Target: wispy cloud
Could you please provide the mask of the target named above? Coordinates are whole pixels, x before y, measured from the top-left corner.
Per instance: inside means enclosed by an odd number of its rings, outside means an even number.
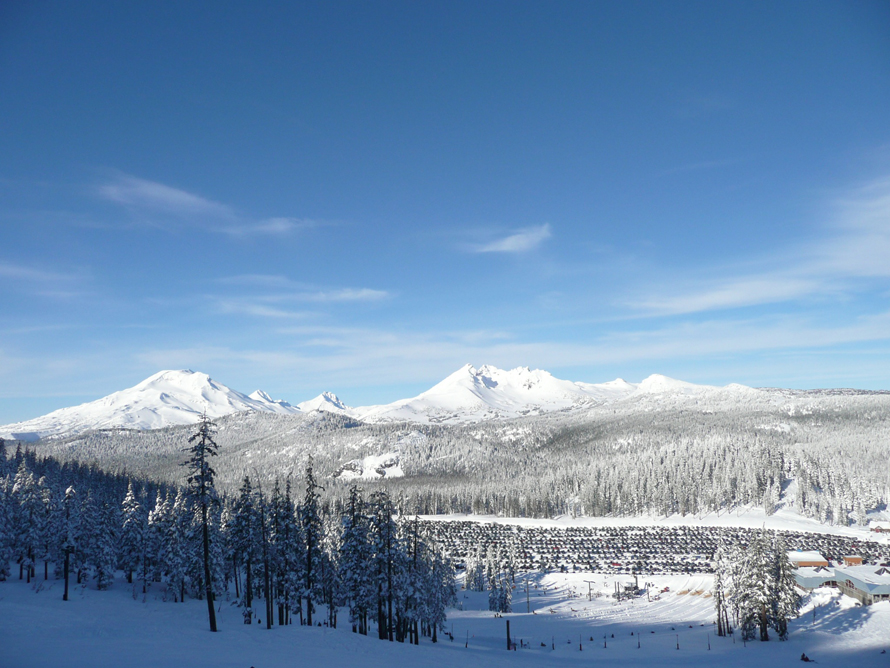
[[[309,284],[293,281],[285,276],[277,275],[248,274],[219,278],[218,283],[256,290],[251,299],[270,303],[281,302],[314,302],[318,303],[343,302],[376,302],[392,297],[390,292],[378,289],[345,287],[341,288],[321,288]]]
[[[857,189],[836,200],[834,224],[823,230],[821,239],[800,246],[785,249],[774,258],[767,258],[758,262],[763,268],[755,272],[740,273],[713,268],[710,276],[689,278],[664,285],[659,291],[628,300],[626,305],[650,315],[662,315],[692,313],[784,302],[811,297],[852,294],[863,289],[862,281],[890,278],[890,178],[884,178]],[[687,288],[686,284],[695,282],[696,288]]]
[[[478,244],[471,247],[474,252],[481,253],[520,253],[530,251],[552,236],[549,223],[538,226],[523,228],[505,237],[483,244]]]
[[[70,282],[78,277],[76,275],[59,273],[24,265],[0,261],[0,277],[16,280],[44,283]]]
[[[83,289],[85,276],[82,272],[74,273],[64,273],[56,271],[50,271],[43,268],[16,263],[0,261],[0,279],[4,279],[4,284],[7,289],[13,286],[27,294],[59,301],[66,301],[83,297],[85,293]]]
[[[264,304],[258,304],[250,301],[240,300],[219,300],[218,304],[220,312],[226,314],[232,314],[245,315],[264,318],[285,319],[290,319],[305,318],[315,314],[302,311],[294,311],[271,307]]]
[[[754,276],[731,279],[722,284],[718,283],[703,291],[680,292],[675,294],[663,294],[632,303],[633,307],[644,310],[650,314],[665,315],[686,314],[712,310],[736,308],[764,304],[777,303],[802,297],[812,293],[819,288],[819,282],[795,277],[775,275],[771,276]]]
[[[366,302],[379,301],[387,298],[391,295],[386,291],[367,288],[344,288],[342,289],[304,293],[294,296],[295,299],[317,302]]]
[[[315,221],[293,218],[277,217],[251,223],[241,223],[220,227],[218,231],[234,237],[269,236],[286,235],[301,229],[306,229],[320,225]]]
[[[636,366],[658,372],[663,363],[678,364],[714,357],[740,359],[792,351],[799,355],[831,347],[890,341],[890,312],[857,318],[835,327],[804,317],[736,319],[677,324],[651,329],[612,331],[587,341],[520,340],[506,332],[454,331],[409,332],[371,328],[326,327],[310,325],[281,328],[278,333],[286,334],[291,345],[274,350],[217,348],[153,349],[139,355],[157,368],[186,367],[210,369],[243,368],[263,377],[301,378],[302,382],[331,389],[360,386],[377,387],[394,384],[435,382],[467,362],[488,363],[505,368],[525,365],[552,370],[581,367],[591,369],[617,365]],[[586,374],[570,378],[590,382],[610,380]],[[861,367],[847,372],[846,379],[869,371]]]
[[[233,219],[237,217],[231,207],[205,198],[195,194],[157,182],[126,175],[118,175],[114,179],[99,186],[97,190],[99,195],[106,200],[135,209],[156,211],[183,217],[189,217],[197,215]]]
[[[243,214],[231,206],[173,186],[124,174],[118,174],[94,189],[99,197],[109,202],[122,206],[139,219],[163,226],[164,222],[171,218],[179,224],[186,223],[235,238],[245,238],[289,235],[299,230],[318,226],[319,222],[292,217],[275,217],[260,219]]]

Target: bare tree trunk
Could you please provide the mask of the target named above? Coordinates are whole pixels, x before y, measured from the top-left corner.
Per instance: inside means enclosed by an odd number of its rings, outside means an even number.
[[[213,598],[210,565],[209,540],[209,531],[207,515],[207,510],[206,505],[202,507],[204,571],[206,595],[208,608],[210,628],[211,632],[217,631],[214,603]]]
[[[70,555],[70,550],[66,549],[63,569],[64,577],[64,586],[63,601],[68,601],[69,579]]]

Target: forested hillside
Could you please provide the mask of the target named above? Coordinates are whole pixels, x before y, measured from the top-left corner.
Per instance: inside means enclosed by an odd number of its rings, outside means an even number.
[[[828,523],[864,522],[867,511],[884,510],[890,491],[890,394],[847,391],[803,391],[728,389],[704,396],[662,395],[583,410],[454,426],[401,423],[371,425],[343,416],[318,412],[301,415],[238,413],[219,420],[218,482],[231,490],[248,474],[262,480],[300,471],[311,454],[328,496],[345,497],[349,479],[362,478],[365,488],[383,485],[402,498],[406,511],[424,513],[469,512],[541,517],[557,515],[618,515],[694,513],[746,504],[762,505],[769,513],[780,503]],[[137,472],[164,481],[177,482],[189,426],[150,431],[104,430],[60,440],[47,440],[24,446],[59,458],[98,463],[111,470]]]

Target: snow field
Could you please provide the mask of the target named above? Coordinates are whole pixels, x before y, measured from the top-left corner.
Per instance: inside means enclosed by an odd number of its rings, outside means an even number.
[[[459,591],[460,609],[449,611],[448,631],[453,628],[454,641],[444,633],[436,646],[425,638],[418,647],[353,635],[341,610],[341,628],[287,626],[265,630],[265,624],[243,625],[239,609],[224,600],[218,604],[220,633],[209,633],[205,603],[193,599],[181,604],[163,600],[164,588],[155,584],[146,597],[119,578],[108,592],[76,586],[68,603],[61,601],[62,582],[38,580],[30,585],[16,579],[0,584],[0,665],[4,668],[136,668],[164,666],[266,668],[293,666],[337,666],[389,668],[396,662],[418,668],[453,666],[736,666],[746,668],[797,665],[802,651],[823,666],[867,668],[890,665],[890,602],[864,607],[828,588],[810,594],[799,619],[793,622],[789,641],[749,642],[715,637],[712,600],[706,596],[713,579],[705,575],[648,577],[650,595],[658,600],[647,601],[646,595],[619,603],[610,597],[616,580],[622,585],[631,578],[578,573],[528,576],[530,612],[526,612],[525,575],[518,576],[513,596],[513,612],[496,618],[488,609],[487,593]],[[523,640],[523,649],[506,650],[506,620],[516,641]],[[593,582],[594,597],[588,601],[588,580]]]

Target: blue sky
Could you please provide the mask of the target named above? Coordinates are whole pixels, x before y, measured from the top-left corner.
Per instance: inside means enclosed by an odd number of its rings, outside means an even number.
[[[351,405],[386,402],[418,393],[465,363],[546,368],[559,377],[599,383],[620,376],[635,382],[655,372],[695,382],[762,386],[890,388],[890,4],[876,3],[519,3],[27,3],[5,2],[0,17],[0,423],[27,418],[128,387],[161,368],[194,368],[244,392],[259,388],[296,403],[330,389]]]

